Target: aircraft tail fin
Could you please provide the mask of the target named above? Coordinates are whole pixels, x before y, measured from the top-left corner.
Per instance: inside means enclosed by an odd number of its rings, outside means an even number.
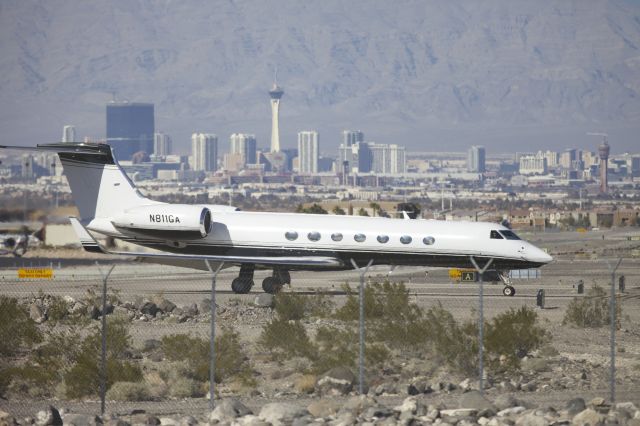
[[[105,144],[71,143],[53,143],[51,144],[40,144],[35,147],[13,147],[0,145],[0,148],[57,152],[59,156],[71,189],[74,200],[80,212],[80,218],[83,223],[87,223],[95,218],[108,218],[120,213],[127,209],[138,206],[158,203],[142,196],[133,183],[127,176],[118,163],[109,145]]]

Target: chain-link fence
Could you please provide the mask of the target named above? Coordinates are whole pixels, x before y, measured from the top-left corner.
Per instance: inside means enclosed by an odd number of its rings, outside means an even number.
[[[637,259],[624,259],[613,276],[604,260],[561,260],[534,274],[519,274],[511,280],[517,294],[505,297],[502,282],[453,279],[449,271],[382,267],[342,272],[291,272],[292,285],[274,297],[263,293],[259,283],[272,272],[256,271],[250,294],[234,294],[229,287],[239,268],[221,269],[216,280],[215,348],[211,344],[212,271],[199,272],[187,269],[125,262],[78,265],[59,263],[39,265],[25,259],[26,267],[11,266],[0,271],[0,409],[23,418],[51,404],[71,412],[127,414],[141,409],[157,415],[204,415],[212,408],[209,394],[213,370],[215,398],[236,397],[252,408],[270,401],[306,401],[324,396],[363,392],[393,404],[411,395],[423,395],[441,402],[454,400],[467,390],[480,388],[491,401],[504,394],[535,405],[564,403],[575,397],[640,402],[640,270]],[[611,282],[617,303],[611,311]],[[361,300],[358,289],[362,272],[364,287]],[[615,395],[610,373],[614,372]]]

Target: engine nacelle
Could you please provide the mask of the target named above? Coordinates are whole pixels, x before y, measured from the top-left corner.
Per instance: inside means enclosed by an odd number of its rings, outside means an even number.
[[[126,211],[112,220],[112,224],[123,233],[153,238],[170,240],[199,239],[206,237],[210,232],[212,228],[211,212],[208,208],[194,205],[172,204],[158,204],[133,208]]]

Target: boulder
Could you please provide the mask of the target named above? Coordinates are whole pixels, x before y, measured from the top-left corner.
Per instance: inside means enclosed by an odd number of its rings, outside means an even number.
[[[296,406],[296,405],[288,403],[270,403],[263,406],[259,414],[259,418],[264,421],[270,423],[274,426],[279,426],[293,423],[296,418],[303,417],[309,414],[307,410]]]
[[[596,426],[604,424],[604,417],[593,409],[589,408],[577,414],[573,417],[572,422],[573,425],[582,426],[590,425],[591,426]]]
[[[195,426],[199,424],[198,420],[194,417],[189,415],[181,418],[177,421],[178,426]]]
[[[495,411],[495,406],[478,391],[472,390],[461,395],[459,399],[458,404],[460,408],[472,408],[478,411],[489,410]]]
[[[342,406],[340,412],[349,412],[358,416],[367,409],[377,404],[377,402],[374,398],[364,395],[360,395],[349,398]]]
[[[530,412],[518,418],[515,423],[516,426],[545,426],[550,423],[542,416],[536,414],[532,412]]]
[[[38,412],[36,418],[36,424],[40,426],[59,425],[63,425],[62,419],[57,409],[53,406],[49,405],[47,409]]]
[[[433,389],[429,383],[428,379],[425,377],[414,377],[409,384],[407,388],[407,394],[412,395],[427,394],[433,392]]]
[[[8,413],[4,411],[0,410],[0,426],[13,426],[17,425],[17,422],[15,418]]]
[[[573,416],[581,412],[586,409],[586,405],[584,399],[582,398],[574,398],[567,403],[566,408],[570,416]]]
[[[193,303],[189,305],[182,308],[185,314],[191,317],[197,316],[199,312],[198,307],[196,303]]]
[[[69,413],[64,415],[63,420],[64,425],[75,426],[102,426],[103,422],[98,416],[85,414],[73,414]]]
[[[173,311],[176,307],[176,305],[170,301],[166,299],[163,298],[163,299],[159,301],[160,302],[156,304],[159,310],[165,313],[169,313]]]
[[[153,317],[157,314],[158,308],[156,304],[148,300],[144,300],[139,306],[139,310],[142,314],[147,315]]]
[[[333,396],[345,395],[351,392],[356,381],[356,377],[351,371],[351,370],[345,367],[336,367],[321,375],[316,383],[316,388],[319,394],[324,395],[335,395]]]
[[[234,399],[224,399],[218,403],[209,416],[209,422],[231,422],[238,417],[240,417],[254,413],[238,400]]]
[[[317,418],[324,417],[328,417],[336,414],[340,408],[341,404],[335,400],[327,399],[319,399],[312,402],[307,406],[307,410],[313,417]]]
[[[500,394],[494,401],[494,405],[496,409],[500,411],[509,408],[517,406],[518,402],[516,398],[512,395],[508,394]]]
[[[254,305],[259,307],[268,308],[273,308],[275,304],[275,298],[273,294],[265,293],[260,293],[254,300]]]
[[[506,417],[520,414],[526,410],[526,408],[522,406],[517,406],[509,408],[499,411],[497,414],[498,417]]]

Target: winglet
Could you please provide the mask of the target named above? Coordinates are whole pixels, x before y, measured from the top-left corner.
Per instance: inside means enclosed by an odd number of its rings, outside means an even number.
[[[105,253],[104,251],[95,239],[80,222],[76,217],[69,217],[72,227],[77,235],[79,239],[81,244],[85,250],[89,252],[100,253]]]

